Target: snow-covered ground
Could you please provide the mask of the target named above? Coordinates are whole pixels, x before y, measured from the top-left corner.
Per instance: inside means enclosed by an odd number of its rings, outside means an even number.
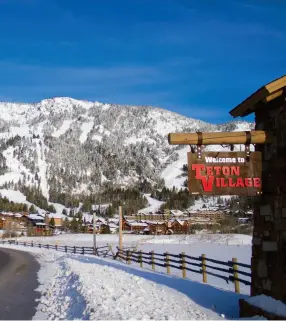
[[[149,212],[154,213],[160,209],[160,206],[165,202],[159,201],[151,197],[150,198],[150,194],[144,194],[144,195],[148,201],[148,206],[145,208],[138,211],[141,213],[142,213],[146,214],[151,213]]]
[[[209,234],[166,236],[151,236],[129,235],[123,235],[123,244],[127,247],[136,246],[138,251],[149,252],[153,250],[156,253],[163,253],[168,251],[171,254],[178,254],[184,252],[188,255],[196,257],[206,254],[206,257],[222,261],[231,261],[233,257],[237,258],[240,263],[250,264],[251,252],[251,247],[252,237],[247,235],[233,234]],[[25,241],[46,244],[54,244],[74,246],[93,246],[93,235],[89,234],[64,234],[51,237],[22,237],[18,240]],[[114,253],[118,244],[118,235],[106,235],[102,234],[96,236],[96,240],[97,246],[103,246],[107,244],[112,245]],[[234,291],[234,284],[231,282],[227,283],[225,280],[209,275],[208,276],[208,283],[223,289]],[[187,271],[187,278],[193,280],[201,282],[203,275]],[[240,284],[241,293],[250,294],[250,287],[244,284]],[[171,268],[171,275],[181,276],[182,272],[178,269]],[[156,270],[162,272],[166,273],[166,268],[156,266]],[[144,268],[151,270],[151,265],[144,264]],[[242,279],[249,281],[249,278],[242,276]],[[136,262],[131,264],[135,266],[139,266]],[[217,272],[221,275],[227,275],[223,273]],[[240,268],[244,271],[250,271]]]
[[[88,121],[90,122],[83,123],[81,126],[81,130],[82,132],[79,139],[81,143],[84,143],[86,140],[90,131],[92,130],[93,126],[93,121]]]
[[[60,128],[53,132],[52,136],[57,138],[64,134],[70,127],[70,126],[73,122],[73,120],[64,120]]]
[[[34,319],[40,320],[71,319],[81,319],[85,320],[96,319],[100,320],[107,319],[111,320],[120,319],[143,319],[174,320],[238,318],[238,300],[242,297],[247,298],[247,296],[241,295],[198,282],[165,275],[131,266],[115,261],[87,256],[60,253],[50,250],[4,245],[0,247],[20,249],[32,253],[40,263],[41,268],[38,274],[40,285],[39,289],[41,296]]]
[[[159,244],[164,245],[188,245],[190,248],[196,246],[215,244],[230,246],[237,246],[241,245],[246,246],[251,246],[252,242],[252,236],[241,234],[207,234],[199,233],[201,234],[187,235],[163,235],[161,236],[145,235],[123,234],[123,241],[124,245],[129,246],[144,245],[148,244],[157,245]],[[50,237],[21,237],[21,240],[32,241],[53,244],[58,242],[62,245],[69,245],[88,246],[93,244],[93,234],[62,234]],[[119,238],[118,234],[100,234],[96,236],[96,240],[99,245],[106,245],[107,243],[115,247],[118,243]]]
[[[183,165],[188,163],[187,158],[187,154],[190,150],[189,146],[185,146],[177,152],[179,156],[178,160],[168,165],[162,172],[161,177],[164,178],[166,187],[171,188],[174,186],[180,190],[183,186],[184,181],[188,178],[184,176],[182,176],[182,170]]]
[[[27,204],[29,208],[32,204],[33,204],[38,212],[41,213],[45,213],[46,211],[40,208],[27,200],[26,196],[21,192],[19,191],[8,189],[0,189],[0,194],[2,197],[6,197],[9,200],[15,203],[18,203]],[[65,206],[62,205],[57,203],[53,203],[49,202],[49,204],[51,204],[55,207],[57,214],[61,214]],[[63,215],[62,215],[64,219],[67,216]]]

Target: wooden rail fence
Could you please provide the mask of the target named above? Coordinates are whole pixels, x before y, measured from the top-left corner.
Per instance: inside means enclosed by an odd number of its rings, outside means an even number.
[[[117,249],[116,258],[123,260],[128,264],[132,262],[138,263],[142,269],[145,264],[150,265],[154,272],[157,266],[166,269],[167,274],[171,275],[171,269],[181,270],[182,278],[187,278],[187,271],[194,273],[201,274],[203,283],[207,283],[208,275],[210,275],[224,280],[228,283],[233,281],[235,292],[240,293],[240,283],[247,285],[251,285],[251,267],[250,265],[238,262],[236,258],[233,258],[232,261],[227,261],[227,262],[209,258],[204,254],[198,257],[188,255],[183,252],[179,254],[172,254],[167,252],[163,253],[156,253],[153,251],[149,252],[126,250],[121,250]],[[241,277],[247,277],[248,279],[243,278]]]
[[[206,257],[205,253],[198,257],[188,255],[183,252],[179,254],[172,254],[168,252],[163,253],[147,252],[139,251],[135,248],[126,248],[122,250],[117,249],[117,253],[113,253],[111,245],[97,247],[95,251],[93,247],[81,246],[71,246],[55,244],[44,244],[31,242],[7,241],[2,240],[0,244],[9,244],[57,250],[61,252],[86,255],[85,254],[95,255],[103,257],[108,257],[117,260],[123,261],[130,265],[131,262],[138,263],[142,269],[147,264],[155,271],[157,266],[166,269],[167,274],[171,275],[171,269],[181,270],[182,278],[187,278],[187,271],[194,273],[201,274],[203,283],[208,283],[208,275],[225,280],[228,283],[233,281],[235,292],[240,293],[240,283],[247,285],[251,285],[251,267],[250,265],[238,262],[236,258],[232,258],[232,261],[222,261]],[[249,278],[247,280],[241,276]]]
[[[81,246],[71,246],[55,244],[46,244],[30,242],[25,242],[13,241],[9,240],[7,241],[1,241],[0,244],[20,245],[26,247],[35,247],[40,248],[51,249],[62,252],[76,254],[83,254],[81,255],[89,254],[93,254],[104,257],[114,257],[114,255],[110,254],[112,248],[108,245],[100,247],[97,247],[95,252],[93,247]]]

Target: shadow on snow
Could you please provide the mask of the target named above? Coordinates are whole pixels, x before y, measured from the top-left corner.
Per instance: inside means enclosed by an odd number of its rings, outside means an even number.
[[[70,255],[70,257],[84,263],[95,263],[104,266],[108,266],[128,273],[137,276],[141,277],[147,280],[152,281],[158,284],[163,285],[176,290],[187,296],[197,304],[207,309],[209,309],[219,314],[224,314],[226,318],[233,318],[237,319],[239,316],[239,299],[248,297],[249,296],[217,288],[213,286],[188,279],[184,279],[177,277],[168,275],[158,272],[148,271],[138,267],[132,267],[119,262],[111,261],[111,260],[92,257],[81,257],[77,255]]]

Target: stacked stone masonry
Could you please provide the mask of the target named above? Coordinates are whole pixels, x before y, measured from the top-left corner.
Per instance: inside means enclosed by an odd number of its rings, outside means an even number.
[[[263,294],[271,296],[286,303],[286,108],[285,95],[262,107],[255,112],[256,116],[256,130],[263,130],[273,134],[272,144],[260,145],[255,146],[256,151],[262,152],[262,190],[263,194],[257,199],[254,212],[254,226],[252,252],[252,280],[251,295],[256,295]]]

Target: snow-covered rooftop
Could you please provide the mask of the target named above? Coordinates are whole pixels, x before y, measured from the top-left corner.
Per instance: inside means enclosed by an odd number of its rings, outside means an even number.
[[[28,214],[27,217],[32,220],[43,220],[44,222],[45,218],[44,217],[38,214]]]

